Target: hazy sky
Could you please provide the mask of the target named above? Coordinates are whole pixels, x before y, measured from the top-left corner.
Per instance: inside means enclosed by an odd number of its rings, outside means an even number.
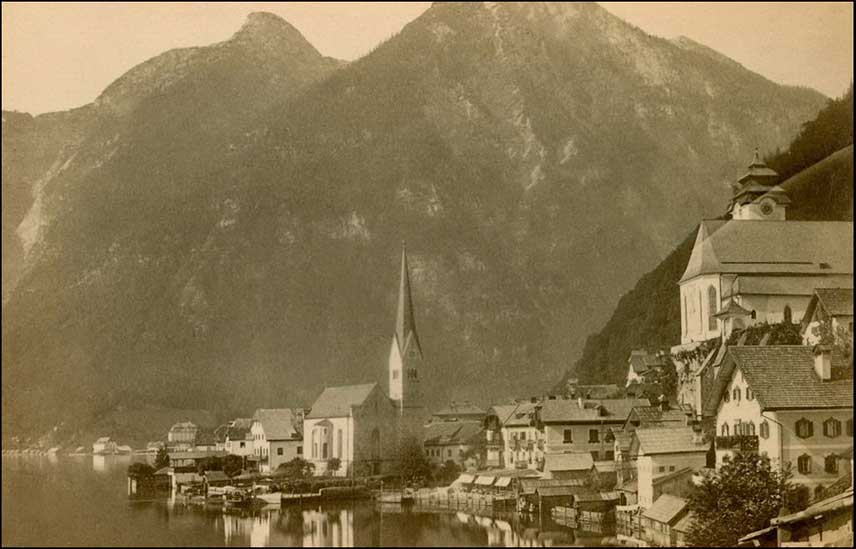
[[[249,12],[264,10],[276,13],[297,27],[322,54],[344,59],[355,59],[395,33],[429,7],[431,3],[93,3],[26,3],[2,2],[2,107],[35,113],[78,107],[93,100],[107,85],[135,65],[170,48],[209,44],[229,38],[241,25]],[[608,10],[652,34],[670,38],[682,34],[713,48],[777,82],[810,86],[830,96],[840,96],[852,80],[853,52],[853,8],[851,3],[643,3],[619,2],[603,4]]]

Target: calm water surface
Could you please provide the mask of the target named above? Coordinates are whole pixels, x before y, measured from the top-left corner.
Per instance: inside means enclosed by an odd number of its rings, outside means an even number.
[[[2,545],[31,545],[102,546],[106,545],[181,546],[199,545],[213,546],[501,546],[602,545],[606,540],[596,536],[582,536],[549,520],[510,518],[499,520],[462,513],[406,512],[395,506],[378,507],[370,502],[226,513],[222,509],[175,505],[166,500],[134,502],[127,498],[125,473],[132,458],[90,456],[68,457],[3,456],[2,461]]]

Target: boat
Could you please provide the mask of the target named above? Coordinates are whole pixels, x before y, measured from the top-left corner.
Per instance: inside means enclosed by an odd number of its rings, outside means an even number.
[[[281,505],[282,499],[282,492],[271,492],[269,493],[260,493],[255,495],[255,499],[260,503],[267,505]]]
[[[254,499],[253,495],[249,493],[241,491],[234,491],[224,496],[224,507],[232,507],[230,508],[239,507],[249,507],[253,505]]]

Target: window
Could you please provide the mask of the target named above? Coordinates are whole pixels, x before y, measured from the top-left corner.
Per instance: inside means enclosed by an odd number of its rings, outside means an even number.
[[[836,454],[831,454],[824,457],[824,469],[826,473],[834,474],[838,474],[838,460]]]
[[[801,419],[797,421],[795,425],[796,431],[796,435],[801,438],[809,438],[813,436],[813,423],[809,420],[805,418],[801,418]]]
[[[769,438],[770,434],[769,427],[769,423],[765,420],[761,422],[759,430],[760,432],[760,436],[765,439]]]
[[[708,330],[716,330],[717,326],[717,320],[714,315],[718,312],[718,307],[716,290],[713,286],[709,286],[708,291]]]
[[[792,311],[789,305],[786,304],[784,308],[783,314],[784,322],[788,323],[792,323]]]
[[[452,457],[452,451],[451,449],[447,449],[447,457]]]
[[[799,457],[797,461],[798,467],[798,472],[802,474],[811,474],[811,458],[808,454],[804,454]]]
[[[298,446],[297,449],[297,453],[298,455],[302,455],[303,453],[303,448],[302,446]]]
[[[337,432],[337,454],[336,454],[340,459],[343,455],[342,450],[343,434],[342,429],[338,429]]]
[[[322,459],[327,459],[328,457],[328,442],[325,440],[322,444]]]
[[[277,448],[277,454],[278,456],[282,456],[283,454],[283,449],[284,448],[281,447]]]
[[[608,442],[614,442],[615,439],[612,430],[608,430],[605,436],[605,441]]]
[[[399,377],[400,372],[398,369],[394,369],[392,373],[392,376],[393,380],[397,380]]]
[[[748,386],[746,389],[746,400],[749,401],[754,400],[754,394],[750,388]]]
[[[735,402],[739,402],[740,401],[741,393],[740,389],[735,387],[732,392],[732,397]]]
[[[675,467],[676,466],[672,465],[670,466],[669,467],[669,471],[671,472],[675,471]]]
[[[431,452],[430,449],[426,449],[425,452],[426,456],[431,456]]]
[[[743,424],[743,434],[746,435],[753,436],[756,434],[755,429],[755,425],[753,422],[749,421],[748,423]]]
[[[742,423],[740,419],[736,419],[734,425],[733,432],[735,436],[741,435],[744,434],[743,431],[743,427]]]
[[[606,451],[605,459],[611,461],[612,461],[615,459],[615,455],[614,451],[610,450],[608,451]]]
[[[726,391],[723,396],[723,399],[725,403],[730,402],[730,393],[727,391]]]
[[[687,333],[687,299],[685,295],[683,299],[683,304],[682,311],[683,315],[682,330],[684,335],[688,334]]]
[[[418,378],[418,374],[416,369],[408,369],[408,379],[413,380],[417,379]]]
[[[599,442],[599,431],[596,429],[590,429],[589,432],[589,443],[595,443]]]
[[[240,448],[245,448],[245,443],[246,442],[242,441],[240,443]]]
[[[665,466],[659,466],[658,468],[658,472],[662,473],[665,472]]]
[[[853,422],[852,418],[851,418],[847,420],[846,425],[846,432],[847,436],[852,437],[853,437]]]
[[[723,423],[721,427],[721,436],[729,436],[729,427],[727,423]]]
[[[831,438],[835,438],[841,434],[841,422],[834,418],[829,418],[823,422],[823,431],[825,436]]]
[[[563,432],[563,443],[564,443],[568,444],[573,442],[572,437],[572,430],[570,429],[564,429]]]

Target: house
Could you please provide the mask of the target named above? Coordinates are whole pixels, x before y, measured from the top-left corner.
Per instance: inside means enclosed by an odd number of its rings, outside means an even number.
[[[633,408],[639,406],[649,406],[649,401],[645,399],[614,399],[586,400],[579,398],[575,400],[566,399],[548,400],[541,404],[538,415],[538,421],[543,427],[544,437],[547,453],[559,453],[569,451],[590,453],[594,461],[606,460],[610,462],[614,460],[614,448],[611,428],[623,426]]]
[[[236,455],[241,457],[254,455],[254,448],[251,430],[252,422],[252,418],[238,418],[231,421],[226,431],[224,445],[224,450],[231,455]]]
[[[679,402],[692,405],[698,416],[706,398],[699,374],[702,365],[715,351],[710,342],[728,339],[731,333],[756,323],[796,322],[803,317],[817,288],[853,288],[853,228],[851,222],[786,221],[786,209],[789,201],[782,188],[776,185],[779,175],[762,163],[757,154],[747,172],[736,184],[730,208],[730,219],[705,220],[700,224],[693,249],[680,283],[681,343],[671,348],[672,359],[679,371]]]
[[[685,499],[667,494],[663,494],[648,508],[643,509],[641,517],[642,539],[646,542],[655,546],[670,547],[677,546],[677,532],[673,529],[687,514],[687,503]]]
[[[450,405],[434,413],[431,420],[432,422],[443,421],[482,421],[486,415],[486,411],[479,407],[469,402],[457,403],[453,401]]]
[[[365,464],[367,470],[376,475],[388,469],[396,448],[398,409],[376,383],[326,388],[316,400],[304,420],[303,435],[304,458],[315,465],[316,474],[327,473],[329,461],[333,458],[340,459],[340,467],[334,474],[341,476],[347,475],[353,466]]]
[[[536,411],[540,405],[540,399],[533,397],[528,401],[519,401],[511,404],[494,406],[489,409],[485,419],[485,433],[486,465],[490,467],[499,467],[527,469],[540,469],[543,465],[544,446],[543,433],[537,424]]]
[[[183,451],[192,449],[195,445],[195,439],[199,429],[194,423],[187,421],[174,424],[169,430],[167,440],[169,448],[175,451]]]
[[[799,512],[771,519],[771,525],[777,528],[778,547],[803,547],[807,546],[818,547],[852,547],[854,542],[853,535],[853,489],[851,486],[847,491],[813,504]]]
[[[792,466],[792,482],[804,485],[811,489],[834,482],[839,476],[839,455],[843,455],[852,447],[853,425],[853,402],[852,367],[837,351],[825,346],[733,346],[728,349],[711,403],[715,403],[716,463],[720,466],[725,456],[737,450],[756,451],[769,456],[774,466],[780,467],[789,462]]]
[[[669,406],[667,402],[664,401],[656,405],[642,406],[637,406],[632,408],[624,425],[622,430],[631,434],[638,427],[646,428],[653,427],[685,426],[690,424],[692,417],[692,410],[687,406],[673,407]]]
[[[630,450],[630,458],[636,462],[638,497],[638,504],[643,508],[649,508],[655,501],[655,485],[658,478],[686,469],[695,472],[706,467],[709,445],[703,443],[701,432],[697,427],[684,427],[658,428],[637,428],[632,435]]]
[[[231,425],[231,421],[218,426],[214,429],[215,449],[218,450],[225,450],[225,444],[228,430]]]
[[[560,453],[546,454],[544,468],[545,478],[557,480],[584,480],[592,477],[596,472],[594,461],[590,453],[586,452],[570,452],[566,453]]]
[[[483,445],[484,437],[484,429],[481,421],[462,421],[452,421],[432,422],[425,427],[423,445],[427,459],[435,464],[441,465],[451,461],[460,466],[464,466],[471,452]]]
[[[849,337],[852,341],[853,331],[853,288],[818,288],[815,292],[810,301],[801,324],[804,345],[814,345],[820,343],[840,343],[843,337]],[[828,334],[825,339],[824,334]]]
[[[117,453],[117,446],[116,442],[109,437],[99,437],[92,446],[92,450],[93,454],[102,455],[109,454],[113,454]]]
[[[645,350],[632,350],[628,360],[628,372],[626,379],[625,388],[635,382],[638,383],[644,382],[660,372],[665,365],[662,357],[657,354],[649,353]]]
[[[221,458],[227,455],[224,451],[193,451],[181,451],[169,453],[170,467],[177,471],[188,470],[188,469],[195,470],[200,463],[211,458]]]
[[[253,441],[253,452],[258,458],[261,472],[273,472],[282,464],[292,460],[297,457],[303,457],[303,410],[296,411],[286,408],[280,409],[259,409],[255,411],[250,430]]]

